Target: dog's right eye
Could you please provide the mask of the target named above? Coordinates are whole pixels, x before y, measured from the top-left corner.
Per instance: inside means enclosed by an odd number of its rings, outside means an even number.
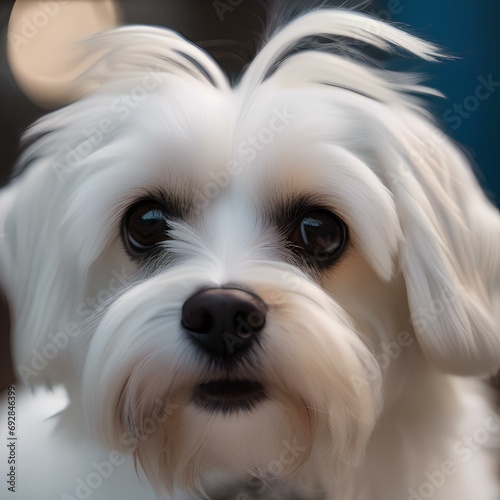
[[[318,208],[314,208],[305,212],[295,220],[287,240],[292,244],[292,250],[307,258],[308,261],[317,267],[324,268],[331,266],[340,256],[344,251],[348,243],[349,238],[347,226],[340,217],[326,209]]]
[[[159,243],[168,239],[167,232],[169,228],[167,222],[164,207],[155,201],[149,200],[137,203],[128,209],[124,219],[123,237],[127,250],[134,255],[143,254],[153,249]]]

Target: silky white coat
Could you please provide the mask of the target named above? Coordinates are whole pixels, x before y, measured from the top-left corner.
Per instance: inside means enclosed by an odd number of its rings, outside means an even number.
[[[0,281],[9,301],[13,323],[13,354],[20,383],[16,385],[16,496],[23,500],[141,500],[199,495],[240,500],[294,495],[332,500],[499,500],[500,494],[498,467],[500,424],[487,387],[480,379],[496,372],[500,364],[500,216],[482,192],[462,151],[439,129],[415,95],[435,92],[419,85],[416,77],[378,69],[362,56],[360,45],[410,54],[431,62],[440,56],[435,47],[380,21],[350,11],[322,10],[304,15],[277,31],[233,87],[208,55],[173,32],[151,27],[125,27],[93,37],[86,45],[102,57],[84,76],[85,97],[37,122],[25,135],[28,145],[17,176],[0,193],[0,212],[5,233],[0,245]],[[226,415],[201,411],[189,399],[194,386],[215,377],[223,368],[211,365],[186,338],[180,324],[180,307],[197,289],[236,282],[258,294],[270,307],[258,358],[236,368],[242,377],[259,379],[269,396],[252,411]],[[339,214],[349,227],[350,243],[345,255],[329,270],[310,274],[291,260],[272,219],[278,208],[303,196]],[[147,193],[159,191],[184,201],[185,220],[173,222],[164,257],[146,265],[128,257],[120,235],[121,220],[127,207]],[[304,38],[317,36],[336,39],[333,51],[293,50]],[[2,424],[2,450],[6,442],[6,426]],[[21,383],[37,388],[33,396]],[[52,395],[42,387],[56,387]]]

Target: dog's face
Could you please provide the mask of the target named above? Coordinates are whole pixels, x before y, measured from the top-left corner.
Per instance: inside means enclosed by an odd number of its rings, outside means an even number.
[[[313,13],[290,25],[263,49],[238,86],[231,89],[216,66],[191,45],[166,31],[123,29],[96,39],[99,49],[114,49],[103,59],[117,71],[113,77],[95,67],[91,76],[104,80],[101,89],[38,123],[31,134],[42,136],[29,148],[24,161],[30,164],[0,199],[6,218],[0,265],[15,320],[15,354],[20,375],[29,382],[65,382],[79,398],[92,428],[110,447],[133,448],[153,483],[197,488],[209,469],[239,476],[257,471],[288,451],[275,473],[281,479],[299,472],[306,463],[321,463],[331,473],[359,463],[382,406],[382,394],[395,397],[398,377],[420,365],[420,352],[442,370],[466,374],[493,371],[500,348],[493,311],[498,309],[498,216],[483,197],[462,157],[403,92],[416,90],[411,83],[395,80],[339,55],[307,51],[280,61],[284,50],[306,36],[323,33],[359,38],[379,46],[392,41],[421,56],[431,57],[433,48],[381,23],[352,13]],[[378,353],[402,334],[409,349],[382,366]]]

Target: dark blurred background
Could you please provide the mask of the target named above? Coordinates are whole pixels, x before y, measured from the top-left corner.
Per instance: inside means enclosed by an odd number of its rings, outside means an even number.
[[[494,0],[382,0],[356,4],[358,9],[368,11],[388,21],[408,25],[412,32],[443,47],[448,54],[459,58],[439,64],[411,65],[404,69],[416,69],[428,75],[428,83],[448,96],[446,101],[433,99],[430,105],[445,130],[462,144],[477,167],[477,175],[489,196],[498,206],[500,198],[500,158],[496,145],[500,128],[500,59],[497,53],[500,48],[500,36],[498,25],[500,18],[500,2]],[[260,42],[266,21],[266,13],[274,0],[117,0],[122,24],[146,24],[166,26],[177,31],[206,49],[230,75],[236,76],[251,59]],[[19,151],[19,136],[29,124],[49,110],[39,107],[26,97],[20,89],[8,65],[6,49],[8,24],[14,0],[1,0],[0,8],[0,185],[7,182]],[[9,354],[8,317],[0,296],[0,389],[14,379]],[[339,0],[328,0],[321,3],[334,6],[347,3]],[[477,89],[480,84],[482,88],[478,99]],[[97,6],[100,0],[88,0]]]

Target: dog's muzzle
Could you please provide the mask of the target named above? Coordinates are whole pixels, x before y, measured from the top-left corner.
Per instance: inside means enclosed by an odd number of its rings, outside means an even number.
[[[237,288],[209,288],[197,292],[184,303],[182,310],[182,325],[197,347],[210,356],[218,358],[221,365],[228,368],[238,362],[245,353],[249,353],[251,347],[257,340],[259,333],[266,324],[267,305],[256,295]],[[192,401],[199,407],[211,412],[229,413],[243,409],[250,410],[266,397],[265,389],[259,381],[242,378],[234,378],[234,374],[209,380],[195,387],[192,396]]]

